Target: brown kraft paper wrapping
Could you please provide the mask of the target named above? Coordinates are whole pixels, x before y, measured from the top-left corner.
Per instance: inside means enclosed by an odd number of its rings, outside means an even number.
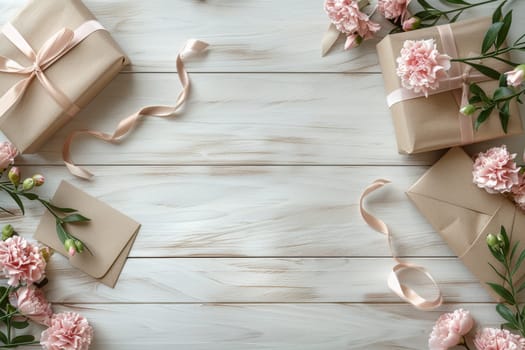
[[[459,111],[460,107],[452,91],[442,93],[413,99],[400,102],[392,106],[391,110],[399,152],[410,154],[462,145],[459,127]],[[396,61],[405,40],[435,39],[440,52],[445,53],[436,27],[432,27],[403,33],[388,35],[377,46],[379,61],[383,73],[386,95],[401,87],[401,82],[396,73],[397,65]],[[483,38],[487,29],[491,23],[490,18],[483,18],[459,22],[451,24],[459,56],[464,58],[480,52]],[[510,105],[510,116],[507,135],[502,130],[498,112],[494,111],[488,119],[474,134],[473,143],[523,132],[522,125],[517,104],[514,100]],[[493,80],[478,83],[489,95],[498,87],[498,82]],[[495,64],[501,66],[500,62],[493,60],[483,60],[483,64],[495,67]],[[461,64],[462,71],[467,65]],[[478,116],[474,114],[473,121]]]
[[[47,69],[44,73],[54,85],[66,94],[68,98],[82,108],[90,102],[118,73],[129,61],[107,31],[100,30],[93,33]],[[0,124],[0,128],[10,141],[23,153],[33,153],[62,126],[70,119],[37,79],[34,79],[22,99],[4,117]],[[33,48],[37,52],[45,41],[64,27],[74,30],[85,21],[94,19],[93,15],[80,0],[31,0],[28,4],[11,22]],[[0,54],[25,65],[31,63],[5,36],[0,34]],[[8,89],[21,79],[17,74],[0,73],[0,95],[4,94]]]
[[[463,262],[495,299],[499,300],[499,296],[485,283],[489,282],[502,284],[503,282],[489,266],[489,262],[499,269],[504,273],[500,263],[493,257],[487,246],[486,237],[488,233],[499,234],[501,225],[505,227],[512,244],[518,241],[525,242],[525,214],[520,210],[509,200],[500,194],[490,194],[473,183],[472,176],[473,160],[460,148],[452,148],[413,185],[407,192],[408,196],[418,209],[445,241],[451,249]],[[525,264],[516,273],[515,281],[520,281],[525,274]]]

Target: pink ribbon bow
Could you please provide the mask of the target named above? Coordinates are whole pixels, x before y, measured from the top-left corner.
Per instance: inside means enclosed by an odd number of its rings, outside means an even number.
[[[0,99],[0,119],[13,107],[18,103],[35,77],[55,101],[63,108],[64,112],[70,116],[74,115],[79,111],[79,107],[72,102],[68,97],[47,78],[45,71],[58,60],[92,33],[98,30],[104,30],[104,27],[98,22],[94,20],[90,20],[85,22],[74,31],[67,28],[63,28],[56,33],[45,42],[36,54],[33,49],[16,28],[11,23],[7,23],[3,28],[2,32],[11,43],[20,50],[31,63],[30,65],[24,66],[16,61],[0,55],[0,72],[21,75],[26,77],[14,84]]]

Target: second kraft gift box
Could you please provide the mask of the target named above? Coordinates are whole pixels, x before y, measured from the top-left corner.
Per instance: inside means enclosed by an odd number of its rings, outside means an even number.
[[[129,60],[109,34],[80,0],[31,0],[23,10],[13,19],[4,25],[0,38],[0,118],[0,129],[21,153],[34,153],[52,135],[95,97],[117,74]]]
[[[389,101],[399,152],[409,154],[446,148],[478,142],[524,132],[516,101],[510,103],[510,117],[507,133],[503,131],[497,110],[493,112],[486,122],[481,125],[478,130],[474,130],[474,123],[476,116],[465,116],[459,113],[463,86],[436,94],[403,100],[395,103]],[[387,99],[404,89],[396,73],[397,65],[396,61],[406,40],[422,40],[435,39],[439,52],[455,58],[465,58],[479,55],[484,36],[491,23],[489,17],[458,22],[448,25],[426,28],[387,36],[376,46],[383,75]],[[468,76],[481,74],[474,69],[468,70],[468,65],[461,63],[453,63],[455,69],[467,89],[471,81]],[[481,63],[502,72],[513,68],[493,59],[485,59]],[[497,87],[498,81],[486,79],[477,84],[490,95]],[[440,33],[451,33],[445,37]],[[452,68],[447,74],[452,75]]]

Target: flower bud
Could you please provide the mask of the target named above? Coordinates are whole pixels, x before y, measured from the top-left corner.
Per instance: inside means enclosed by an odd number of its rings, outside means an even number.
[[[418,17],[414,16],[408,19],[403,22],[402,27],[403,31],[409,31],[414,30],[419,28],[421,24],[421,19]]]
[[[11,168],[8,173],[8,177],[11,182],[14,186],[18,186],[18,185],[20,181],[20,169],[17,167],[11,167]]]
[[[507,77],[507,85],[509,86],[516,87],[520,86],[523,82],[525,74],[525,64],[521,64],[517,66],[511,71],[504,73]]]
[[[14,228],[9,223],[2,228],[2,233],[1,237],[3,241],[4,241],[11,237],[15,234]]]
[[[23,181],[22,186],[22,187],[24,191],[28,191],[34,188],[35,184],[34,180],[31,178],[27,178]]]
[[[46,263],[49,262],[50,258],[53,254],[54,252],[51,248],[47,247],[41,247],[40,250],[40,252],[42,256],[46,262]]]
[[[486,238],[486,241],[489,247],[495,249],[497,249],[499,246],[499,242],[496,236],[492,234],[488,234]]]
[[[347,50],[354,48],[358,46],[362,43],[363,39],[362,37],[356,34],[352,34],[348,36],[347,37],[347,38],[344,45],[344,49]]]
[[[44,184],[45,180],[45,177],[43,175],[39,174],[34,174],[32,178],[36,187],[38,187]]]
[[[460,109],[460,113],[461,113],[466,116],[469,116],[475,113],[476,109],[476,107],[475,106],[471,104],[467,104]]]
[[[76,252],[75,244],[73,239],[72,239],[69,238],[65,240],[64,245],[65,250],[68,252],[69,256],[74,256]]]
[[[75,248],[78,253],[82,253],[84,250],[84,246],[82,242],[78,240],[75,240],[74,242]]]

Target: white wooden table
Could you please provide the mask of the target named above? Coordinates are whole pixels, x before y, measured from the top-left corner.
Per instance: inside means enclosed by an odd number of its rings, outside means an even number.
[[[39,193],[50,197],[61,179],[66,179],[141,222],[142,227],[117,286],[112,290],[69,266],[67,260],[55,254],[50,264],[47,294],[57,310],[75,310],[88,317],[96,330],[93,349],[298,349],[424,349],[433,323],[441,313],[459,307],[468,308],[481,325],[498,325],[500,321],[487,293],[404,196],[404,192],[443,152],[409,156],[397,155],[390,115],[384,101],[383,84],[375,51],[376,39],[350,52],[343,51],[341,41],[327,57],[320,58],[320,40],[328,24],[320,0],[148,0],[86,0],[86,4],[112,33],[134,63],[103,91],[82,113],[57,134],[35,155],[19,158],[24,173],[41,172],[49,179]],[[64,138],[70,131],[85,128],[111,131],[119,119],[148,104],[172,104],[179,90],[174,58],[184,41],[192,36],[210,42],[209,53],[188,63],[194,88],[184,113],[175,119],[147,119],[119,147],[88,139],[79,139],[73,150],[75,159],[98,175],[91,183],[76,179],[62,166],[60,152]],[[361,190],[376,177],[390,178],[394,183],[368,200],[368,208],[391,225],[398,254],[427,267],[439,282],[447,304],[438,310],[424,313],[401,301],[386,287],[386,277],[393,264],[384,237],[368,228],[358,215],[357,204]],[[31,237],[44,210],[31,205],[25,217],[2,217],[2,224],[11,222],[24,236]],[[2,24],[16,13],[21,1],[0,0],[0,19]],[[504,141],[516,152],[523,151],[523,136]],[[525,29],[524,20],[516,16],[514,34]],[[472,153],[503,140],[467,148]],[[430,298],[434,291],[425,284],[418,286]],[[490,14],[493,7],[469,14]],[[515,6],[525,10],[523,2],[515,1]]]

